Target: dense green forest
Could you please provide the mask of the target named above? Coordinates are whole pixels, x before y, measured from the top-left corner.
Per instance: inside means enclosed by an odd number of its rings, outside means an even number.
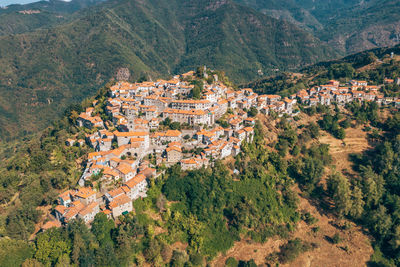
[[[342,55],[354,53],[378,47],[389,47],[399,43],[399,32],[400,6],[397,0],[368,0],[364,1],[354,0],[283,0],[279,1],[275,0],[236,0],[237,2],[245,4],[273,17],[289,21],[310,32],[321,40],[327,42],[332,47],[338,50]]]
[[[71,20],[77,16],[76,12],[85,8],[93,6],[104,1],[105,0],[77,0],[65,1],[52,0],[48,1],[41,1],[23,5],[11,5],[0,9],[0,36],[5,35],[18,34],[32,31],[41,28],[48,28]],[[24,14],[23,11],[35,11],[38,13],[30,14]]]

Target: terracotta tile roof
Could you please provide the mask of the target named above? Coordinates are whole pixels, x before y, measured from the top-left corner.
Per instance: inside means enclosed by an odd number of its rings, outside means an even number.
[[[84,216],[88,214],[93,212],[94,208],[98,206],[99,204],[97,202],[93,202],[91,203],[85,207],[80,211],[79,210],[79,215]]]
[[[56,211],[63,215],[66,211],[67,209],[66,207],[62,205],[59,205],[55,207],[55,211]]]
[[[101,212],[107,215],[113,214],[112,213],[112,211],[108,209],[106,209]]]
[[[70,190],[68,190],[64,192],[59,195],[58,197],[63,199],[65,201],[69,199],[70,199],[70,195],[72,191]]]
[[[179,142],[174,141],[176,142],[171,142],[167,145],[170,146],[179,146],[179,147],[183,145]]]
[[[88,187],[82,187],[84,188],[80,188],[75,194],[75,196],[85,199],[97,193],[90,188]]]
[[[55,220],[53,220],[46,222],[41,228],[44,230],[46,230],[51,228],[56,227],[56,228],[61,227],[61,223],[59,221]]]
[[[123,132],[115,131],[114,134],[115,136],[120,137],[130,137],[145,136],[150,134],[147,132]]]
[[[125,185],[131,189],[135,187],[135,186],[141,182],[146,179],[145,175],[141,174],[136,175],[134,178],[133,178],[126,182]]]
[[[113,209],[125,204],[131,202],[131,199],[125,194],[121,194],[123,195],[118,196],[114,199],[107,205],[111,208],[109,209]]]
[[[251,127],[246,127],[243,129],[247,132],[253,132],[254,129]]]
[[[119,165],[118,164],[117,170],[119,171],[125,175],[129,173],[133,172],[133,170],[131,166],[127,164],[123,163]]]
[[[108,191],[108,194],[112,197],[114,198],[115,197],[119,195],[124,193],[124,191],[122,187],[119,187],[110,191]]]
[[[171,146],[173,147],[168,147],[166,148],[166,152],[169,152],[173,150],[175,151],[182,152],[182,151],[181,147],[175,146]]]
[[[205,115],[206,113],[206,111],[200,110],[195,110],[193,109],[188,111],[186,110],[181,110],[168,108],[163,111],[164,113],[177,114],[194,115]]]

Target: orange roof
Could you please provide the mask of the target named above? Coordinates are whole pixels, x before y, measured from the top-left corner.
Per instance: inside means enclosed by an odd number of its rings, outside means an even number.
[[[142,174],[139,174],[137,175],[133,178],[126,182],[125,185],[131,189],[135,187],[135,186],[147,178]]]
[[[64,214],[67,209],[66,207],[62,205],[59,205],[55,207],[55,210],[61,214]]]
[[[120,187],[124,192],[124,193],[128,193],[130,191],[129,187],[128,187],[125,185],[124,185]]]
[[[115,156],[119,156],[125,151],[126,147],[127,146],[121,146],[113,150],[110,150],[109,153],[115,155]]]
[[[246,127],[243,129],[247,132],[252,132],[253,130],[253,128],[251,127]]]
[[[204,100],[175,100],[171,102],[174,103],[189,104],[207,104],[211,102],[208,100],[202,99]]]
[[[118,165],[117,169],[122,173],[126,175],[127,174],[133,171],[132,167],[130,165],[123,163],[119,165]]]
[[[175,146],[170,147],[166,148],[166,151],[169,152],[173,150],[175,151],[182,152],[182,151],[181,147]]]
[[[61,223],[60,222],[56,220],[51,220],[53,221],[49,221],[44,224],[41,228],[44,230],[51,229],[49,228],[57,227],[55,228],[61,227]]]
[[[195,115],[202,115],[206,114],[206,112],[202,110],[188,110],[190,111],[185,110],[181,110],[168,108],[163,111],[165,113],[178,114]]]
[[[197,162],[194,158],[191,158],[187,159],[183,159],[182,158],[181,163],[186,164],[197,164]]]
[[[87,198],[95,194],[95,193],[91,188],[87,187],[82,187],[84,188],[80,188],[75,194],[75,196],[86,199]]]
[[[82,207],[79,208],[75,207],[71,207],[64,216],[67,221],[72,218],[78,214]]]
[[[122,132],[116,131],[114,132],[115,136],[120,137],[128,137],[141,136],[145,136],[149,134],[148,132]]]
[[[101,212],[107,215],[109,215],[113,212],[111,210],[107,209],[106,209]]]
[[[266,97],[271,99],[272,98],[279,98],[282,96],[276,95],[266,95]]]
[[[114,161],[118,163],[122,161],[120,158],[114,157],[110,159],[110,161]]]
[[[70,197],[71,190],[68,190],[64,192],[59,195],[59,198],[61,198],[65,201],[71,198]]]
[[[91,159],[98,156],[102,156],[107,154],[107,152],[103,151],[99,151],[101,152],[92,152],[88,154],[88,159]]]
[[[166,131],[165,136],[173,137],[177,137],[181,135],[182,133],[178,130],[167,130],[167,133]]]
[[[241,134],[246,132],[242,129],[241,129],[236,132],[239,134]]]
[[[178,142],[174,141],[176,142],[171,142],[167,145],[170,146],[180,146],[178,147],[182,146],[180,142]]]
[[[119,187],[113,190],[109,191],[108,190],[108,194],[112,197],[114,198],[115,197],[119,195],[124,193],[124,189],[123,191],[122,187]]]
[[[125,204],[131,202],[131,199],[125,194],[121,194],[123,195],[118,196],[112,201],[108,204],[111,209],[113,209]]]
[[[203,135],[208,137],[211,138],[211,137],[216,135],[215,134],[214,132],[204,132]]]
[[[103,174],[106,175],[110,175],[108,176],[116,177],[120,175],[114,170],[110,168],[104,168]]]
[[[230,137],[229,140],[233,142],[237,142],[236,143],[240,142],[240,139],[234,137]]]
[[[82,209],[79,213],[81,216],[84,216],[92,212],[93,212],[93,210],[97,205],[98,207],[98,203],[97,202],[93,202],[91,203]]]

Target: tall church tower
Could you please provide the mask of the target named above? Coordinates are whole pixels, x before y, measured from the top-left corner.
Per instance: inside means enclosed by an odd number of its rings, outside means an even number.
[[[128,123],[127,121],[127,127],[129,132],[132,132],[134,128],[134,120],[135,118],[134,114],[134,110],[129,110],[128,112],[127,119]]]

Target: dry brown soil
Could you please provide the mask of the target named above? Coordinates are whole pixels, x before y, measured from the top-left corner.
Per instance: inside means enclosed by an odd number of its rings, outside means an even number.
[[[318,140],[322,143],[331,145],[329,150],[333,160],[335,166],[337,171],[342,172],[344,169],[351,173],[351,163],[349,160],[349,155],[353,153],[360,153],[370,148],[366,136],[366,132],[362,131],[361,126],[356,128],[349,128],[345,130],[346,134],[346,138],[342,141],[342,140],[337,139],[325,131],[321,131],[321,136]]]
[[[318,219],[318,222],[311,226],[302,221],[298,225],[296,231],[292,234],[291,238],[300,238],[304,241],[315,243],[318,247],[311,251],[302,254],[292,262],[288,264],[278,265],[281,266],[365,266],[373,252],[368,236],[364,234],[359,227],[354,226],[348,230],[342,230],[334,226],[336,222],[336,218],[322,214],[305,198],[300,197],[299,210],[310,212],[314,217]],[[223,266],[227,258],[233,257],[239,260],[247,261],[253,259],[259,265],[264,266],[266,262],[265,258],[271,253],[279,251],[279,246],[287,242],[278,238],[273,238],[262,244],[244,240],[235,243],[233,247],[223,255],[219,255],[212,263],[212,266]],[[332,244],[329,240],[335,233],[339,234],[342,240],[338,245]],[[320,229],[316,234],[311,231],[312,227],[319,227]],[[344,251],[346,246],[349,251]]]

